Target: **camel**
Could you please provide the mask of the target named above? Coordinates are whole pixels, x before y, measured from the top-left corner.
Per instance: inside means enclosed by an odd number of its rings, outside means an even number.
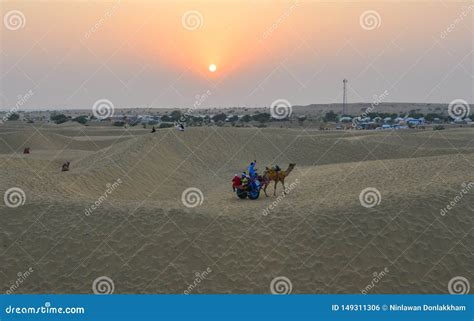
[[[266,194],[266,189],[271,181],[275,181],[274,190],[274,196],[276,196],[276,189],[278,182],[281,182],[283,186],[283,193],[286,194],[286,189],[284,184],[285,178],[289,175],[296,165],[297,164],[291,163],[290,163],[286,171],[281,170],[277,172],[275,169],[266,168],[262,176],[263,180],[262,181],[262,187],[266,196],[268,197],[267,192]]]

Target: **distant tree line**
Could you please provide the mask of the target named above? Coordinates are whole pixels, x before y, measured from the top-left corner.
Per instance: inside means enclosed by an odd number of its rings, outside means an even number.
[[[52,121],[57,124],[61,124],[66,122],[72,118],[63,114],[59,114],[53,113],[50,117],[51,121]]]
[[[207,115],[203,116],[188,115],[185,117],[185,121],[192,124],[206,123],[210,123],[211,120],[216,123],[229,122],[234,123],[238,121],[245,122],[256,121],[262,123],[266,122],[271,121],[271,115],[268,113],[257,113],[253,115],[245,115],[240,118],[236,115],[228,115],[225,113],[219,113],[211,117]],[[168,114],[161,116],[161,121],[166,122],[176,122],[182,119],[183,115],[179,110],[175,110]]]
[[[228,114],[222,112],[212,116],[206,115],[203,116],[190,113],[183,113],[179,110],[175,110],[170,113],[161,116],[161,122],[168,123],[185,122],[191,126],[201,126],[213,122],[221,127],[225,121],[239,127],[239,123],[258,122],[258,126],[264,126],[265,123],[273,121],[284,121],[289,119],[273,119],[270,113],[256,111],[254,115],[246,114],[240,117],[236,115]],[[381,118],[381,119],[390,118],[393,120],[399,117],[405,118],[409,117],[418,119],[424,117],[425,121],[432,122],[437,119],[444,122],[448,122],[452,120],[450,116],[442,113],[432,112],[424,114],[416,110],[412,110],[404,113],[370,112],[355,116],[346,114],[341,116],[333,111],[329,111],[324,114],[322,118],[323,122],[339,122],[342,117],[369,117],[370,119]],[[70,121],[76,122],[84,125],[90,120],[95,119],[94,115],[81,115],[73,118],[62,113],[51,113],[50,120],[57,124],[61,124]],[[20,119],[19,113],[12,113],[8,115],[7,120],[14,121]],[[117,121],[112,124],[116,126],[124,126],[126,122],[125,118],[123,121]],[[307,116],[303,115],[296,118],[301,123],[307,119]],[[171,124],[160,124],[159,127],[162,128],[174,126]],[[470,114],[470,118],[474,121],[474,114]]]
[[[7,119],[7,120],[11,121],[15,121],[19,119],[20,118],[19,114],[15,113],[13,113],[9,115]]]

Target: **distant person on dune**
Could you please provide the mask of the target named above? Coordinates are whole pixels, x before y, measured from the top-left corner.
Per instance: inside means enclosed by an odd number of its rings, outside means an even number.
[[[153,126],[151,132],[151,133],[155,133],[156,131],[155,126]]]
[[[70,162],[68,161],[62,165],[62,171],[69,171]]]
[[[181,123],[180,123],[176,125],[176,128],[180,131],[184,131],[185,129],[183,124]]]
[[[30,154],[30,149],[31,148],[28,147],[24,148],[24,154]]]

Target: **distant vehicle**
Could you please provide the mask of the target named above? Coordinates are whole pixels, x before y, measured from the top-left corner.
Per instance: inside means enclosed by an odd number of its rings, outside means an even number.
[[[395,125],[397,126],[393,126],[393,128],[398,130],[399,129],[408,129],[409,127],[408,126],[400,125]]]
[[[352,117],[346,116],[340,118],[340,122],[350,122],[352,121]]]
[[[377,123],[373,122],[362,122],[357,125],[357,129],[372,130],[373,130],[379,127]]]
[[[460,118],[456,118],[455,120],[454,118],[454,123],[457,124],[467,124],[468,120],[467,122],[467,119]]]
[[[420,125],[424,124],[424,119],[408,118],[407,121],[408,124],[411,125]]]
[[[376,117],[372,120],[377,123],[382,122],[382,118],[380,117]]]
[[[395,117],[395,122],[400,123],[401,122],[405,122],[405,119],[401,117],[397,117],[396,119]]]

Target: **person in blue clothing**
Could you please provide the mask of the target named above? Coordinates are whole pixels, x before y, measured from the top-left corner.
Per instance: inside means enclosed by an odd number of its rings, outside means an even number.
[[[249,175],[251,178],[255,178],[257,175],[256,170],[255,166],[256,168],[256,160],[252,161],[254,162],[251,162],[249,167],[248,168]]]

